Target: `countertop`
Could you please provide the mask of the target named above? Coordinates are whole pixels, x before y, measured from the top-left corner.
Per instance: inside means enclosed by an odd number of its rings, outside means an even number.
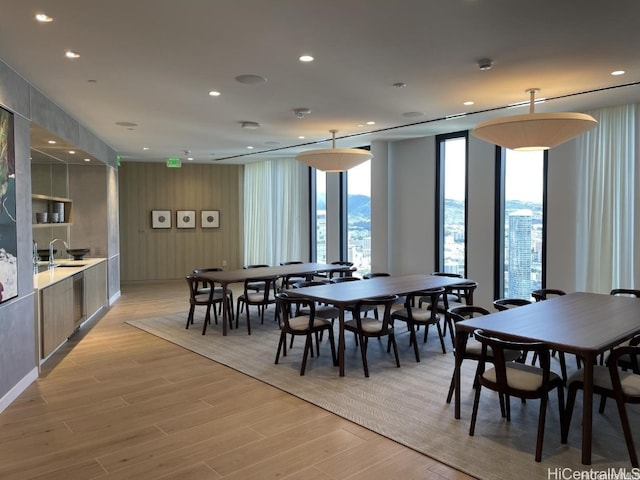
[[[106,258],[86,258],[82,260],[62,259],[56,259],[54,268],[47,269],[39,273],[34,274],[34,289],[39,290],[61,281],[89,268],[99,263],[106,261]],[[38,262],[39,267],[48,265],[48,262]]]

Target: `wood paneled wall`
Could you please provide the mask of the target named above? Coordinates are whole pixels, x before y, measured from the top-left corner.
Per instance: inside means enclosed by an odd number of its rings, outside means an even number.
[[[195,268],[212,267],[218,266],[227,269],[242,268],[242,184],[243,166],[183,164],[181,168],[168,168],[162,163],[124,162],[119,169],[121,281],[130,281],[175,279],[183,277]],[[171,229],[152,229],[151,224],[151,210],[171,210]],[[196,229],[184,229],[176,227],[176,210],[196,210]],[[220,210],[220,227],[215,229],[201,227],[201,210]]]

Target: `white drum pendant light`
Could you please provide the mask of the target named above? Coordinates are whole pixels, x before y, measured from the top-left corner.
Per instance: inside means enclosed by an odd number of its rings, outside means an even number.
[[[363,149],[341,149],[335,148],[335,135],[338,130],[330,130],[333,136],[333,148],[311,150],[300,153],[296,156],[297,160],[319,170],[331,173],[342,172],[350,169],[372,158],[372,154],[368,151]]]

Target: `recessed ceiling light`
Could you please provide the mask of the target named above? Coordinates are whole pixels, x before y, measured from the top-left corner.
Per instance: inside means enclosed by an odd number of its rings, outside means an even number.
[[[38,22],[43,23],[49,23],[53,21],[53,18],[43,13],[39,13],[35,15],[35,18]]]
[[[367,121],[366,124],[369,125],[375,125],[376,122],[374,121]]]
[[[468,106],[474,105],[474,102],[472,101],[465,101],[463,104],[463,105]]]
[[[310,62],[314,61],[314,57],[310,55],[303,55],[299,57],[299,60],[302,62]]]
[[[76,59],[80,57],[80,56],[81,55],[76,52],[68,50],[68,51],[65,52],[65,56],[70,59]]]
[[[143,147],[143,151],[145,151],[149,150],[149,147]]]
[[[85,158],[84,160],[85,162],[89,162],[92,160],[89,158]]]
[[[218,91],[210,91],[209,94],[211,96],[219,96],[222,94]]]
[[[611,71],[611,75],[616,76],[622,75],[626,73],[624,70],[617,70],[612,72]]]
[[[267,81],[266,78],[256,75],[247,74],[243,75],[240,75],[235,77],[236,81],[243,84],[254,85],[265,83]]]
[[[305,136],[298,136],[298,139],[305,139]]]
[[[189,161],[193,161],[195,159],[192,157],[187,157],[188,162]]]
[[[48,140],[48,143],[51,144],[56,144],[56,141],[54,140]]]
[[[76,153],[74,150],[69,150],[68,153],[72,155]]]
[[[252,146],[247,146],[247,149],[254,149],[254,147]]]
[[[412,118],[416,117],[420,117],[424,115],[425,114],[423,112],[413,111],[410,112],[406,112],[402,114],[403,117]]]

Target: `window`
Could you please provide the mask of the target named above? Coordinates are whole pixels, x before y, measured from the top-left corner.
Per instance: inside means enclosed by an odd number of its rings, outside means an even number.
[[[497,236],[497,296],[502,297],[531,299],[530,291],[544,287],[545,205],[546,151],[518,151],[499,149],[498,176],[499,198],[496,204],[498,209]]]
[[[467,133],[463,132],[454,134],[437,136],[437,145],[436,172],[437,177],[436,190],[437,225],[436,248],[436,263],[438,271],[460,274],[466,277],[466,251],[467,185]]]
[[[313,198],[312,205],[314,206],[312,218],[312,225],[315,225],[315,230],[312,235],[313,242],[312,255],[316,262],[321,263],[327,263],[327,235],[326,212],[326,172],[310,169],[311,173],[312,190]]]
[[[347,171],[347,260],[353,262],[360,275],[372,272],[371,271],[371,159]]]

